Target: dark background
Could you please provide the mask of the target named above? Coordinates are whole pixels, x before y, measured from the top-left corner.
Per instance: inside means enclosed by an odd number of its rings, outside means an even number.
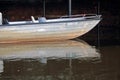
[[[105,1],[99,0],[72,0],[72,14],[98,14],[98,13],[102,15],[102,20],[99,24],[98,26],[97,26],[92,30],[88,33],[79,38],[82,38],[84,40],[98,42],[98,39],[100,39],[100,42],[104,44],[119,44],[120,39],[119,35],[120,37],[120,14],[119,1],[117,0],[103,0]],[[9,21],[24,20],[31,20],[30,16],[34,16],[36,19],[41,16],[43,16],[43,0],[0,0],[0,12],[4,13],[3,14],[3,18],[7,18]],[[68,0],[46,0],[46,17],[49,18],[53,18],[63,16],[68,14]]]

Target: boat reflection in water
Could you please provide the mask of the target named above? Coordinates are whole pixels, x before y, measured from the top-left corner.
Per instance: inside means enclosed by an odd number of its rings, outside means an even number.
[[[87,44],[86,42],[82,41],[75,41],[67,40],[69,41],[55,42],[50,42],[34,43],[36,42],[32,43],[31,42],[27,43],[15,44],[10,45],[12,44],[6,44],[0,45],[0,58],[3,59],[11,59],[18,58],[16,59],[23,58],[31,58],[52,59],[62,58],[63,59],[72,58],[76,59],[74,58],[84,58],[88,57],[86,58],[93,57],[98,57],[100,56],[99,53],[97,53],[95,48]]]
[[[91,66],[100,61],[100,54],[96,51],[95,47],[90,46],[90,45],[83,41],[73,41],[69,40],[67,41],[57,42],[35,43],[37,42],[31,43],[33,42],[28,43],[12,44],[1,44],[0,47],[0,78],[3,79],[12,80],[10,79],[17,80],[58,80],[69,80],[73,79],[77,80],[79,79],[84,80],[82,79],[86,77],[86,80],[89,76],[89,78],[93,78],[92,69],[93,69]],[[92,64],[90,65],[87,64]]]

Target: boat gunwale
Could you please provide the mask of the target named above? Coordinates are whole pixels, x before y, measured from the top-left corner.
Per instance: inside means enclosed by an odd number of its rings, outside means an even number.
[[[101,17],[98,17],[101,15],[96,15],[98,16],[93,16],[92,18],[88,17],[83,17],[84,19],[80,19],[83,18],[81,17],[75,18],[78,20],[72,20],[60,21],[48,22],[44,22],[34,23],[30,23],[16,24],[6,24],[0,25],[0,29],[2,27],[12,26],[23,25],[33,25],[42,24],[46,24],[59,23],[67,23],[72,22],[85,21],[97,20],[101,20]],[[77,19],[80,18],[79,20]],[[69,19],[68,17],[67,19]],[[73,19],[75,19],[74,17]],[[61,19],[61,18],[60,17],[60,19]],[[64,19],[64,18],[63,17],[63,19]],[[72,18],[71,17],[71,19],[72,19]]]

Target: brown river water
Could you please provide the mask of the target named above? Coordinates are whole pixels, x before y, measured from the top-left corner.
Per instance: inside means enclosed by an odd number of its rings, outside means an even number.
[[[24,43],[12,44],[0,44],[0,80],[120,80],[120,46],[118,45],[110,45],[102,46],[96,47],[98,46],[91,45],[86,42],[82,40],[77,41],[69,40],[68,41],[50,42],[43,43],[37,42]]]

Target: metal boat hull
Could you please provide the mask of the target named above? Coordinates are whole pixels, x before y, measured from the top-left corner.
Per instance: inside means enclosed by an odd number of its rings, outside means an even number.
[[[92,29],[98,24],[100,20],[98,19],[95,19],[91,20],[83,20],[77,21],[61,22],[57,22],[47,23],[31,24],[26,24],[16,25],[18,24],[14,25],[8,25],[0,27],[0,43],[4,43],[23,41],[46,41],[61,40],[65,40],[75,38],[80,36],[86,33]]]

